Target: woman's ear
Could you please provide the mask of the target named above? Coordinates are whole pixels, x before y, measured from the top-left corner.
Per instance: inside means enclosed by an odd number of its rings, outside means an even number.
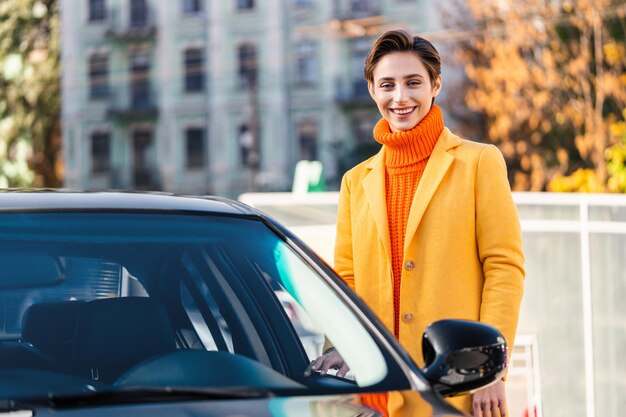
[[[371,97],[371,98],[375,100],[375,96],[373,83],[368,81],[368,90]]]
[[[439,75],[433,84],[433,97],[435,97],[438,95],[441,90],[442,86],[442,79],[441,75]]]

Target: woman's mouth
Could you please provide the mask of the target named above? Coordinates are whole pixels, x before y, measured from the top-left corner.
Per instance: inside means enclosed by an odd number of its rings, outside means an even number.
[[[398,108],[390,109],[391,112],[400,117],[405,117],[411,114],[416,108],[417,107],[410,107],[408,108]]]

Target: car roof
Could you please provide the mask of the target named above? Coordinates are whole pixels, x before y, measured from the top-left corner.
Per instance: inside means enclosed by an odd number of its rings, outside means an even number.
[[[74,211],[169,211],[237,215],[258,215],[257,211],[239,202],[218,196],[189,196],[158,192],[104,191],[78,190],[36,190],[8,189],[0,192],[0,212],[31,211],[61,211],[65,210]]]

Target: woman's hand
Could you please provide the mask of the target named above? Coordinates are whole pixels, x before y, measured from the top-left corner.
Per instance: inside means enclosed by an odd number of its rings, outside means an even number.
[[[494,384],[475,392],[472,397],[472,412],[474,417],[498,417],[498,409],[500,413],[499,416],[506,417],[506,412],[507,408],[505,388],[503,380],[500,380]]]
[[[349,372],[349,368],[339,353],[334,348],[330,348],[323,355],[312,361],[305,371],[305,376],[309,376],[313,371],[320,372],[321,375],[325,375],[330,369],[338,369],[336,376],[343,377]]]

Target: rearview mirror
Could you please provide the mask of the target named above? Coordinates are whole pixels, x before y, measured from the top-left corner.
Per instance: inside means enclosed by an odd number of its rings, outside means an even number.
[[[64,278],[59,261],[56,257],[47,254],[24,252],[5,252],[0,252],[0,289],[22,289],[57,285],[62,283]]]
[[[503,335],[495,328],[486,324],[472,321],[448,319],[435,322],[427,327],[423,335],[422,344],[425,363],[424,373],[435,389],[445,396],[457,395],[471,391],[489,384],[498,380],[502,377],[506,368],[507,356],[507,346]]]

